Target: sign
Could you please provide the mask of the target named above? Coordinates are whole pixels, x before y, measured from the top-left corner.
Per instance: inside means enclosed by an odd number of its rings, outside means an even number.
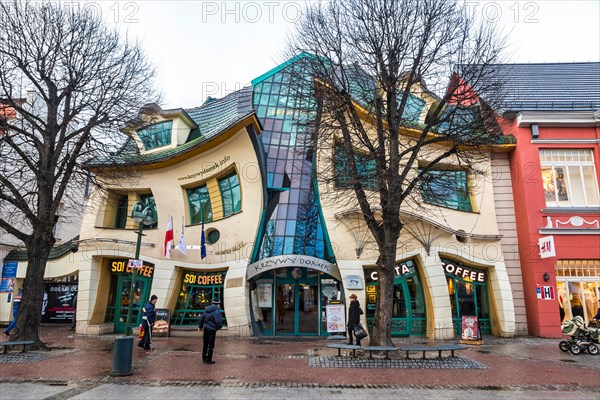
[[[209,286],[214,285],[223,285],[226,272],[211,272],[189,271],[189,270],[185,272],[183,279],[183,284],[200,285],[205,285]]]
[[[130,268],[135,268],[139,269],[143,268],[143,261],[138,259],[129,259],[127,267]]]
[[[133,274],[134,268],[128,264],[131,261],[139,261],[141,260],[136,260],[114,259],[116,260],[111,260],[109,264],[112,272],[116,273],[120,273]],[[154,272],[154,265],[142,261],[143,264],[141,268],[137,269],[137,274],[143,276],[151,278]]]
[[[42,307],[42,317],[41,321],[45,323],[65,323],[72,322],[74,316],[76,304],[75,304],[78,288],[78,284],[76,283],[46,283]]]
[[[538,299],[542,299],[542,296],[541,287],[538,282],[537,284],[536,282],[536,295]]]
[[[549,236],[545,237],[542,237],[538,239],[539,250],[540,258],[543,259],[557,256],[556,255],[554,241],[553,236]]]
[[[364,288],[363,285],[363,281],[361,276],[357,275],[350,275],[346,277],[346,289],[352,289],[359,290]]]
[[[341,281],[341,277],[337,266],[327,261],[315,257],[298,255],[281,255],[279,256],[270,257],[248,265],[246,278],[249,280],[255,276],[267,271],[280,268],[295,267],[303,267],[323,272]]]
[[[1,278],[0,285],[0,293],[13,293],[14,289],[18,264],[17,262],[5,262],[3,265]]]
[[[467,268],[461,264],[457,265],[453,263],[442,262],[442,265],[447,275],[453,275],[460,278],[469,280],[473,282],[486,282],[486,275],[484,271]]]
[[[541,299],[546,300],[555,300],[555,291],[553,286],[543,286],[541,289]]]
[[[330,304],[326,306],[326,320],[327,332],[331,333],[344,332],[346,331],[345,314],[345,309],[344,305],[340,304]]]
[[[464,340],[480,340],[481,338],[479,330],[478,321],[478,316],[462,316],[462,324],[461,331],[462,333],[461,338]]]
[[[272,308],[272,283],[260,283],[257,285],[258,305],[261,308]]]
[[[402,276],[416,273],[415,272],[414,263],[410,260],[403,263],[394,267],[395,276]],[[378,280],[377,271],[373,268],[372,271],[367,274],[367,278],[368,282],[374,282]]]
[[[160,337],[166,337],[170,336],[170,309],[159,309],[155,309],[156,313],[156,317],[154,326],[152,332],[153,336]]]

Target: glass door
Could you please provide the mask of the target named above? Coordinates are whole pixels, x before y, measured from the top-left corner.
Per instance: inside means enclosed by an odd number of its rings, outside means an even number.
[[[116,333],[124,333],[126,324],[132,279],[130,275],[118,275],[118,279],[116,287],[117,296],[111,296],[115,302],[115,311],[113,319]],[[132,303],[131,325],[135,327],[141,323],[141,309],[149,297],[149,283],[147,279],[142,277],[137,277],[135,286],[133,304]]]
[[[275,332],[276,335],[290,335],[295,334],[297,326],[297,311],[296,313],[298,293],[297,284],[277,284],[276,307],[275,311],[276,315]]]

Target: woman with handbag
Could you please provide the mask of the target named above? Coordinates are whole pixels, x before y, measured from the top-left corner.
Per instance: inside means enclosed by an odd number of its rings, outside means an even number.
[[[360,324],[360,315],[361,313],[360,304],[357,298],[356,294],[351,294],[350,297],[351,301],[350,302],[348,314],[348,325],[347,323],[348,331],[348,337],[349,339],[348,344],[351,345],[353,344],[353,335],[355,327]],[[356,337],[356,345],[360,346],[360,338]]]

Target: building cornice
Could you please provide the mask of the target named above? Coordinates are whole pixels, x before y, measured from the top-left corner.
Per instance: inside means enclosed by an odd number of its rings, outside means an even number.
[[[600,126],[600,110],[590,110],[586,111],[521,111],[516,115],[518,126],[529,126],[532,124],[536,124],[540,126]]]

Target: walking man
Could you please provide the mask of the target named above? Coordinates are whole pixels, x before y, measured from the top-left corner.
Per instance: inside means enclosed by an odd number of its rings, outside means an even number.
[[[13,319],[4,332],[6,335],[10,335],[10,333],[17,323],[17,318],[19,313],[22,296],[22,290],[20,287],[18,293],[14,298],[13,301]]]
[[[199,323],[199,330],[204,329],[203,338],[203,344],[202,359],[205,364],[214,364],[213,355],[217,330],[222,329],[223,322],[223,318],[219,308],[220,300],[216,298],[212,300],[212,304],[205,309]]]
[[[142,338],[138,345],[140,347],[142,347],[146,350],[151,350],[151,342],[152,328],[155,322],[156,315],[155,308],[155,304],[157,300],[157,295],[152,295],[149,301],[143,308],[142,321],[142,325],[144,329],[144,333]]]

